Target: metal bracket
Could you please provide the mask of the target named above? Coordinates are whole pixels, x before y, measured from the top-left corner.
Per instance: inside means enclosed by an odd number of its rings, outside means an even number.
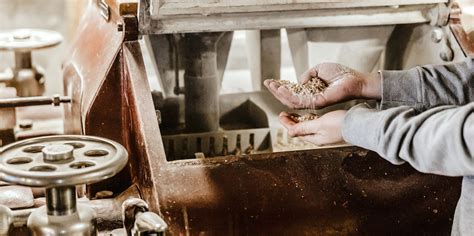
[[[139,36],[138,27],[138,20],[136,16],[137,15],[123,15],[122,18],[123,16],[124,26],[123,24],[122,29],[124,32],[124,41],[133,41],[138,40]]]

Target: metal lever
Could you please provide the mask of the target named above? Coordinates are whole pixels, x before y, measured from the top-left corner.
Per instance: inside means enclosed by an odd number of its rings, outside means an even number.
[[[157,236],[163,236],[168,226],[162,218],[157,214],[148,210],[148,204],[141,199],[136,198],[132,198],[125,201],[122,205],[124,223],[124,227],[126,231],[128,236],[146,236],[150,235]]]
[[[62,103],[70,103],[72,98],[68,97],[56,95],[55,95],[51,97],[45,96],[28,97],[16,98],[10,98],[0,99],[0,108],[11,108],[29,106],[45,105],[49,105],[51,104],[55,106],[59,106]]]

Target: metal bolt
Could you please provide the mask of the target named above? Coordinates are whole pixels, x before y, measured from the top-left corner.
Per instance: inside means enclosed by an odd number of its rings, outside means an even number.
[[[61,98],[59,94],[55,94],[54,96],[53,94],[53,105],[55,106],[59,106],[61,102]]]
[[[434,43],[438,43],[441,42],[444,37],[444,33],[441,28],[435,28],[432,33],[431,38]]]

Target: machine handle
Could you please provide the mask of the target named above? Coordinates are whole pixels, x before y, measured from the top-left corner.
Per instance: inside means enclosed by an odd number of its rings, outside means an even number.
[[[59,106],[62,103],[70,103],[72,98],[64,96],[55,95],[51,97],[45,96],[28,97],[16,98],[10,98],[0,99],[0,109],[3,108],[11,108],[29,106],[45,105],[49,105],[51,104],[55,106]]]

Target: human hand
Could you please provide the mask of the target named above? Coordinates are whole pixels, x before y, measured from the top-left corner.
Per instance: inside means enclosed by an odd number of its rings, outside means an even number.
[[[381,94],[380,79],[378,73],[362,73],[337,63],[321,63],[310,69],[301,75],[298,83],[303,84],[313,77],[319,78],[323,80],[327,83],[328,87],[321,93],[316,94],[312,96],[305,96],[295,95],[286,88],[282,86],[275,80],[265,80],[264,84],[277,99],[285,105],[292,109],[314,109],[323,107],[337,103],[357,98],[380,99]]]
[[[344,118],[346,114],[346,110],[338,110],[327,113],[320,117],[313,120],[300,122],[295,122],[291,117],[291,115],[285,112],[282,112],[279,117],[280,121],[287,130],[289,135],[293,137],[299,137],[304,140],[309,142],[320,146],[324,145],[340,143],[344,142],[342,135],[342,127]]]

